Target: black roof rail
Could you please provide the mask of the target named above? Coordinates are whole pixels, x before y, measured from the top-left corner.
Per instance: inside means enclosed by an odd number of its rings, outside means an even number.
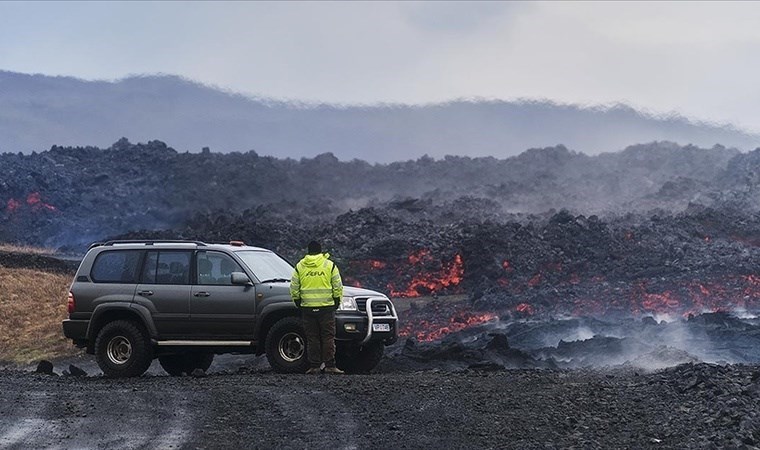
[[[200,241],[186,240],[112,240],[104,243],[96,243],[92,244],[91,248],[95,246],[112,246],[115,244],[140,244],[151,245],[159,243],[177,243],[194,244],[198,246],[208,246],[205,242]]]

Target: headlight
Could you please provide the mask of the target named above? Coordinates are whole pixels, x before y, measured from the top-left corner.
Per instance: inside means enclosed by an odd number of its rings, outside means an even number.
[[[357,306],[355,301],[353,297],[343,297],[339,307],[339,310],[350,311],[355,311],[357,310]]]

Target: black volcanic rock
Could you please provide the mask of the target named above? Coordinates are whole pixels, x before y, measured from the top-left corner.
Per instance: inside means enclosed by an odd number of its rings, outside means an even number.
[[[482,370],[501,370],[505,368],[520,368],[555,367],[551,362],[539,361],[527,353],[520,350],[509,348],[506,336],[500,333],[479,333],[472,338],[462,339],[461,335],[456,334],[448,336],[439,342],[427,343],[421,343],[411,339],[406,340],[399,354],[390,356],[390,360],[387,365],[400,368],[408,367],[418,369],[428,367],[466,368]]]
[[[726,184],[727,170],[751,170],[756,161],[721,147],[707,149],[663,143],[634,146],[620,153],[592,157],[572,152],[562,146],[534,149],[508,159],[449,157],[439,160],[427,158],[374,166],[358,160],[345,162],[328,153],[299,161],[262,157],[256,152],[221,154],[209,152],[198,154],[180,153],[159,140],[134,145],[123,138],[107,149],[53,146],[49,151],[28,155],[0,154],[0,166],[4,175],[0,185],[0,240],[49,246],[74,245],[81,249],[91,242],[130,231],[192,226],[198,216],[214,214],[214,221],[220,220],[220,215],[243,214],[245,222],[326,223],[336,220],[370,230],[386,227],[389,220],[454,224],[464,221],[523,221],[522,213],[542,213],[553,208],[565,211],[554,218],[557,226],[570,225],[571,216],[586,212],[640,211],[657,207],[673,211],[684,210],[695,197],[709,206],[728,200],[731,205],[748,204],[724,189],[747,189]],[[303,197],[303,180],[308,180],[310,196]]]
[[[70,363],[69,368],[69,374],[72,376],[79,377],[83,377],[87,376],[87,372],[84,370]]]
[[[0,250],[0,266],[6,267],[34,269],[60,273],[70,273],[76,270],[78,266],[78,261],[74,260],[71,261],[63,260],[50,256],[36,254],[18,253]]]
[[[54,373],[53,370],[54,366],[53,365],[50,361],[44,360],[40,360],[36,368],[35,373],[37,373],[51,375]]]

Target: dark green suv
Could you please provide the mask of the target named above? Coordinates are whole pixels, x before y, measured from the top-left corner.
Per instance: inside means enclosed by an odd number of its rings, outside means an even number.
[[[294,268],[274,252],[235,241],[225,244],[210,244],[192,241],[111,241],[91,246],[81,263],[71,286],[68,301],[69,318],[63,321],[64,335],[95,356],[100,367],[107,377],[139,376],[145,372],[156,356],[168,374],[179,375],[210,367],[215,353],[265,353],[272,367],[280,373],[303,373],[307,367],[305,337],[298,310],[289,297],[289,282]],[[397,314],[389,297],[374,291],[346,286],[341,304],[336,314],[337,366],[350,373],[368,372],[378,364],[386,347],[397,340]]]

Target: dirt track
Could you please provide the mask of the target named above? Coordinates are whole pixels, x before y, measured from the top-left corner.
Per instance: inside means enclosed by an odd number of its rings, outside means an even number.
[[[95,377],[51,376],[18,371],[0,370],[0,448],[522,448],[698,448],[751,446],[760,443],[758,407],[760,392],[758,367],[713,365],[685,365],[657,373],[526,370],[449,372],[434,370],[409,373],[386,373],[362,376],[331,376],[281,375],[266,371],[219,372],[202,378],[147,375],[137,379],[111,380]]]

